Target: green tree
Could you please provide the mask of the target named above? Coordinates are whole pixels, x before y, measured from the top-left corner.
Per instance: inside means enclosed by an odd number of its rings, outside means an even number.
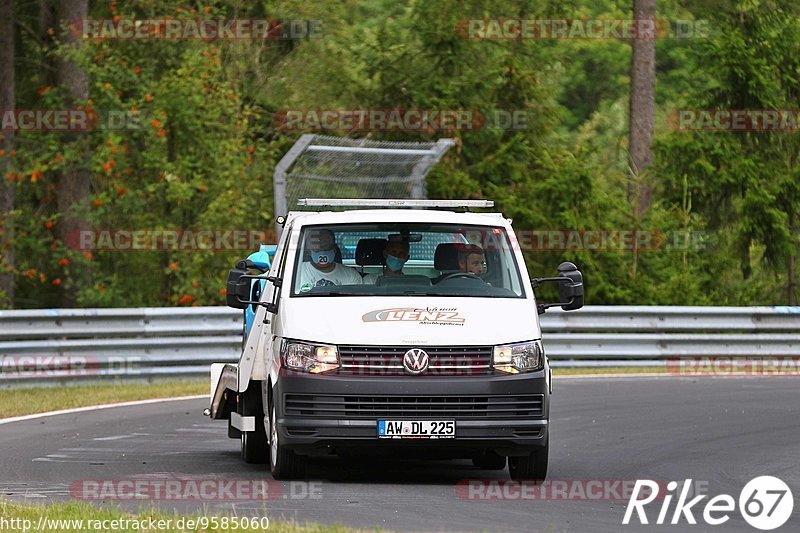
[[[720,288],[729,303],[741,303],[754,297],[763,302],[796,302],[793,266],[797,250],[796,219],[800,202],[797,159],[799,144],[795,136],[780,132],[712,132],[676,133],[662,140],[659,149],[660,170],[664,177],[664,200],[677,201],[685,179],[696,210],[715,234],[718,246],[710,262],[728,263],[727,257],[733,257],[738,263],[739,276],[728,280],[733,286]],[[706,66],[706,81],[686,99],[687,107],[704,109],[763,110],[796,109],[800,103],[798,85],[800,68],[800,23],[795,2],[748,1],[736,1],[718,16],[718,31],[696,49],[698,63]],[[787,298],[776,296],[782,285]]]

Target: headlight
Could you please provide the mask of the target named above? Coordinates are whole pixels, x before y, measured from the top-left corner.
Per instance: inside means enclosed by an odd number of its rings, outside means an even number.
[[[293,370],[297,370],[312,373],[321,373],[330,371],[339,368],[338,352],[336,346],[328,345],[319,345],[293,341],[285,341],[282,350],[282,358],[284,366]]]
[[[536,371],[541,370],[544,366],[544,351],[540,340],[506,345],[495,346],[493,353],[493,367],[497,370],[509,373],[515,373]]]

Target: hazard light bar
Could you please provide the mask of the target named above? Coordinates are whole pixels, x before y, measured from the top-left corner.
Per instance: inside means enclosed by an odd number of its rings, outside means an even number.
[[[315,207],[389,207],[434,208],[486,208],[495,206],[493,200],[440,200],[418,199],[336,199],[306,198],[298,200],[298,206]]]

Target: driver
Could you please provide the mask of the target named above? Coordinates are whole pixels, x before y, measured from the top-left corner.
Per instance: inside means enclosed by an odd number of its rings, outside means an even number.
[[[335,261],[337,249],[333,232],[327,229],[311,229],[306,238],[306,250],[310,252],[311,260],[307,262],[301,262],[297,278],[300,292],[305,292],[314,287],[321,287],[339,285],[362,285],[362,279],[356,270]]]
[[[480,246],[469,244],[458,250],[458,263],[460,272],[470,273],[479,276],[485,272],[486,268],[486,264],[483,250]]]

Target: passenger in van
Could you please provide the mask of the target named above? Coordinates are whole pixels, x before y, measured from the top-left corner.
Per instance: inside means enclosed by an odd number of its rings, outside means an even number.
[[[408,241],[400,239],[394,240],[390,238],[382,251],[384,267],[382,271],[382,276],[400,276],[404,275],[402,270],[410,255],[410,246]],[[378,279],[381,275],[377,274],[369,274],[364,277],[364,284],[376,284]]]
[[[402,270],[409,257],[410,248],[408,241],[402,240],[390,240],[383,252],[385,264],[383,275],[391,276],[404,275]]]
[[[297,279],[300,292],[305,292],[314,287],[319,287],[339,285],[362,285],[362,278],[355,269],[345,266],[337,261],[337,249],[334,233],[326,229],[311,229],[308,234],[306,240],[306,249],[310,256],[310,261],[304,261],[300,264]]]
[[[476,245],[470,244],[464,246],[458,250],[458,263],[460,272],[470,273],[479,276],[485,272],[486,268],[485,258],[483,249]]]

